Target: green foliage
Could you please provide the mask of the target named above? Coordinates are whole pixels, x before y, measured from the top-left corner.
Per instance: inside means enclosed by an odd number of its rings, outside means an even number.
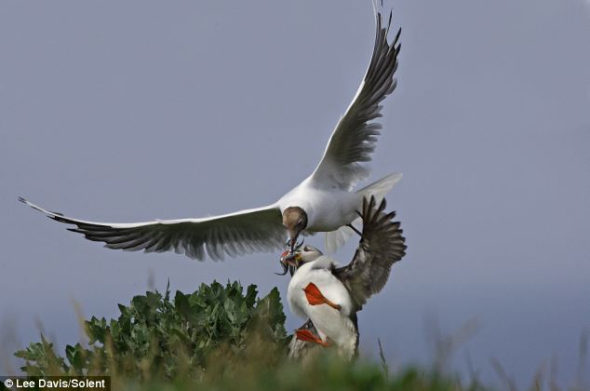
[[[68,374],[73,375],[96,374],[121,375],[142,379],[153,377],[171,378],[181,373],[190,376],[197,375],[206,368],[208,358],[222,350],[226,360],[235,360],[244,355],[249,343],[264,338],[275,350],[283,350],[288,340],[284,327],[285,317],[278,290],[274,289],[265,298],[257,299],[257,291],[254,285],[249,286],[244,294],[242,286],[238,282],[228,283],[225,287],[216,282],[210,285],[203,285],[191,295],[177,291],[172,301],[169,290],[163,295],[158,292],[147,292],[145,296],[134,296],[129,306],[119,305],[120,315],[118,319],[92,318],[85,322],[85,332],[89,339],[89,348],[79,344],[66,346],[64,359],[56,354],[52,345],[42,336],[43,340],[15,353],[27,363],[21,370],[30,375]]]
[[[51,372],[67,371],[68,367],[63,358],[57,356],[53,348],[53,344],[49,342],[41,334],[41,342],[33,343],[24,350],[18,351],[15,354],[16,357],[26,360],[28,366],[20,368],[31,376],[41,376],[46,375]],[[36,365],[29,365],[32,361]]]
[[[290,338],[284,329],[285,317],[278,290],[274,289],[264,298],[258,299],[255,285],[249,286],[245,292],[239,282],[229,283],[225,286],[215,282],[210,285],[202,285],[192,294],[177,292],[172,299],[168,288],[163,295],[158,292],[147,292],[145,296],[134,296],[129,306],[119,305],[120,314],[118,319],[107,320],[94,317],[84,323],[89,342],[87,347],[78,344],[66,346],[64,357],[59,356],[51,343],[41,336],[41,342],[34,343],[14,354],[26,362],[22,370],[30,376],[63,375],[111,375],[112,389],[149,390],[270,390],[402,390],[406,391],[437,390],[444,391],[485,390],[476,383],[466,387],[456,378],[410,368],[388,376],[386,364],[363,362],[344,362],[329,349],[303,362],[287,360],[286,349]]]

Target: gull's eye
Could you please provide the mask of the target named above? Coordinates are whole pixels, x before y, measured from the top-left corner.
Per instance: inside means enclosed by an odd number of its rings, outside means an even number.
[[[306,245],[304,248],[305,253],[306,252],[309,252],[313,250],[310,248],[310,247]]]

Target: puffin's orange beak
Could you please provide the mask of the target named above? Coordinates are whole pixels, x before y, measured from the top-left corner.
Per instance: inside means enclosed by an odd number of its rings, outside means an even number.
[[[287,250],[281,255],[280,262],[283,264],[292,266],[297,267],[301,259],[301,258],[300,254],[296,253],[292,253],[292,251],[291,250]]]
[[[289,250],[284,251],[281,255],[280,260],[281,263],[285,263],[285,261],[286,257],[292,252]]]

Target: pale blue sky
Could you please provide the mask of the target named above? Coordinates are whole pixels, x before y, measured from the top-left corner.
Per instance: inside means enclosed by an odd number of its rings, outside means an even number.
[[[268,0],[208,2],[176,1],[83,2],[54,0],[50,2],[6,0],[0,3],[0,230],[3,251],[0,260],[0,322],[4,331],[16,328],[20,345],[37,340],[36,318],[61,345],[78,341],[79,331],[71,299],[78,301],[86,315],[116,317],[118,304],[145,290],[150,270],[160,290],[170,278],[172,288],[191,292],[202,282],[239,279],[245,284],[256,283],[264,293],[277,284],[284,297],[287,279],[276,276],[278,254],[254,255],[221,263],[192,261],[176,254],[148,254],[110,251],[73,234],[16,201],[22,195],[45,207],[76,217],[102,221],[131,221],[198,216],[228,212],[270,203],[310,173],[317,163],[334,124],[349,103],[366,69],[373,45],[374,25],[370,1],[344,0],[277,2]],[[424,335],[424,319],[436,314],[445,332],[454,330],[473,317],[479,320],[482,329],[457,352],[455,367],[462,371],[467,350],[486,380],[496,381],[488,359],[495,357],[524,385],[542,362],[557,356],[561,381],[574,379],[579,335],[590,323],[590,8],[583,0],[424,0],[398,0],[385,3],[394,9],[394,24],[403,26],[398,90],[385,101],[383,133],[372,163],[371,181],[396,170],[406,175],[388,198],[403,224],[409,248],[407,257],[395,266],[389,284],[360,313],[361,347],[368,354],[376,350],[376,337],[380,337],[391,363],[430,362],[430,347]],[[337,255],[342,262],[349,262],[356,244],[352,242]],[[301,322],[289,314],[290,329]]]

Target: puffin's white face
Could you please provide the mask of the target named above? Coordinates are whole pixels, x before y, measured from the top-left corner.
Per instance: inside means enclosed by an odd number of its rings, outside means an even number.
[[[314,261],[318,258],[324,254],[318,249],[314,247],[309,245],[306,245],[301,248],[295,252],[296,256],[297,254],[299,255],[299,259],[301,263],[305,263]]]

